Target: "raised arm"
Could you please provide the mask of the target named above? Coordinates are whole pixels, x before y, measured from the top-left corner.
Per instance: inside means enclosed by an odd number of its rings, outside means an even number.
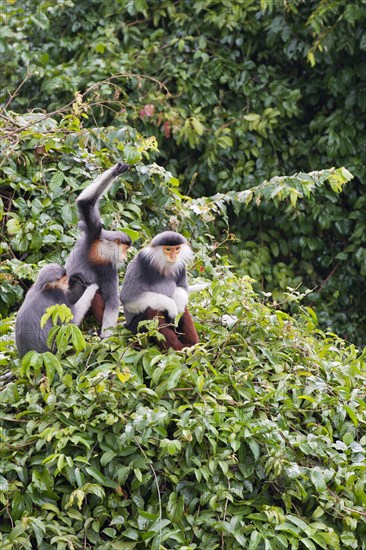
[[[117,164],[103,173],[92,182],[87,188],[82,191],[77,200],[77,204],[79,213],[80,227],[87,235],[89,240],[92,241],[99,237],[102,229],[99,208],[99,200],[106,192],[110,187],[116,177],[128,169],[130,166],[122,162],[118,162]]]

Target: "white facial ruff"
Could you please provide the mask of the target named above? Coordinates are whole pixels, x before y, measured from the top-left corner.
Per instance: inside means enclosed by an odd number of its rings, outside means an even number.
[[[144,256],[157,271],[166,277],[173,275],[177,272],[183,267],[191,260],[193,256],[193,252],[188,244],[182,244],[178,259],[176,262],[169,262],[168,259],[163,250],[163,246],[151,247],[146,247],[144,250]]]

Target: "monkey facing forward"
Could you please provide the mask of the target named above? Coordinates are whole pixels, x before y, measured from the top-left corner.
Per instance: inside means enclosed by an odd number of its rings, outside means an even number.
[[[79,226],[83,233],[82,237],[76,243],[66,263],[66,269],[72,283],[73,302],[77,300],[85,289],[85,282],[98,284],[99,289],[94,298],[91,307],[94,314],[101,327],[101,336],[106,337],[110,335],[112,330],[117,324],[119,304],[118,268],[124,263],[131,240],[129,236],[119,231],[108,231],[103,229],[99,209],[99,202],[101,198],[108,190],[117,176],[129,169],[129,165],[119,162],[103,173],[86,188],[81,193],[77,200],[79,216]]]
[[[139,321],[158,318],[158,331],[165,336],[165,341],[158,344],[164,349],[172,348],[178,350],[195,345],[199,341],[197,333],[187,306],[188,302],[188,287],[186,269],[186,265],[193,255],[190,245],[181,234],[171,231],[166,231],[154,237],[149,246],[141,250],[128,266],[122,287],[120,296],[124,309],[126,321],[126,327],[133,332],[137,333]],[[177,313],[183,313],[176,328],[173,323]]]
[[[65,268],[55,263],[43,267],[39,272],[36,282],[32,286],[27,293],[23,303],[17,314],[15,328],[16,346],[21,357],[25,355],[28,351],[33,350],[42,353],[50,350],[47,344],[48,335],[53,325],[51,319],[48,319],[44,327],[40,326],[41,319],[48,307],[58,304],[64,304],[69,307],[73,315],[72,324],[79,325],[90,306],[98,287],[97,283],[88,285],[81,297],[74,304],[71,300],[71,294],[68,284],[68,279]]]

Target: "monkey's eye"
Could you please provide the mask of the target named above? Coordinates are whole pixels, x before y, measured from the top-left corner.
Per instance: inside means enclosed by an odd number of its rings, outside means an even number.
[[[175,246],[163,246],[163,249],[165,253],[169,254],[173,252],[177,254],[179,254],[180,250],[181,250],[181,246],[179,245]]]
[[[113,241],[117,244],[119,245],[123,244],[122,243],[121,239],[117,238]]]

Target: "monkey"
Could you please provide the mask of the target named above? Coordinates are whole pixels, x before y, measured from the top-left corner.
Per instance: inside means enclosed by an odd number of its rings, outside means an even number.
[[[69,277],[68,282],[68,287],[70,291],[71,298],[74,303],[82,296],[86,289],[91,283],[80,273],[75,273]]]
[[[83,234],[76,243],[66,262],[66,271],[72,283],[72,301],[76,301],[83,289],[82,280],[98,284],[99,289],[92,301],[91,308],[101,328],[100,334],[102,338],[109,336],[117,323],[119,306],[119,298],[118,267],[124,263],[131,240],[129,236],[119,231],[108,231],[103,229],[99,209],[99,201],[103,195],[110,187],[117,176],[128,169],[129,165],[119,162],[103,173],[87,187],[82,191],[76,201],[79,215],[79,227]],[[79,280],[72,279],[78,273]]]
[[[120,295],[123,306],[126,321],[125,326],[134,333],[138,333],[138,325],[140,321],[158,318],[158,331],[165,336],[165,342],[159,342],[160,347],[165,350],[171,348],[178,350],[195,345],[199,340],[193,321],[187,306],[188,302],[188,287],[186,269],[185,265],[194,255],[186,239],[179,233],[172,231],[165,231],[155,236],[149,245],[141,250],[128,266],[126,272]],[[173,323],[177,314],[183,313],[176,328]]]
[[[90,284],[85,290],[80,298],[73,304],[70,299],[71,293],[68,284],[68,278],[66,274],[66,269],[57,263],[52,263],[41,268],[35,283],[31,287],[27,293],[24,301],[17,314],[15,328],[15,334],[16,344],[20,357],[23,357],[28,351],[33,350],[42,353],[50,350],[47,344],[47,337],[53,325],[51,319],[48,319],[43,329],[40,325],[41,319],[47,308],[56,304],[64,304],[69,307],[73,315],[72,323],[78,326],[91,305],[92,300],[98,288],[98,284]]]

